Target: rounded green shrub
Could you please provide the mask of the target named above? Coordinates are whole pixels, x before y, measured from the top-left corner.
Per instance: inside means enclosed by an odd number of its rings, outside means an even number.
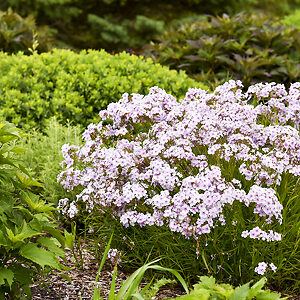
[[[178,70],[186,70],[189,75],[195,79],[214,86],[229,79],[242,80],[245,86],[258,82],[275,82],[287,84],[300,80],[300,31],[295,28],[279,25],[269,18],[262,15],[249,15],[241,13],[232,17],[225,15],[221,17],[208,17],[202,21],[185,23],[179,27],[174,27],[159,38],[157,42],[150,45],[145,49],[145,53],[155,58],[157,62]]]
[[[0,101],[0,116],[17,125],[26,128],[36,127],[43,129],[46,121],[49,117],[56,116],[59,121],[63,123],[68,120],[73,124],[81,124],[86,127],[90,122],[97,121],[98,112],[106,107],[109,103],[118,101],[124,92],[129,90],[135,93],[145,94],[149,88],[156,85],[179,97],[183,96],[189,87],[200,87],[201,85],[188,77],[184,72],[178,72],[154,63],[151,59],[146,59],[125,53],[111,55],[103,51],[83,51],[78,54],[68,50],[55,50],[51,53],[43,53],[39,55],[26,56],[20,53],[11,56],[4,53],[0,53]]]

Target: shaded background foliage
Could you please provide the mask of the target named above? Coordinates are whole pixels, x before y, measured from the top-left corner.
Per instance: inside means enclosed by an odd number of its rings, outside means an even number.
[[[103,0],[99,1],[91,0],[77,0],[73,1],[69,0],[5,0],[0,2],[0,10],[6,10],[11,7],[24,18],[31,14],[34,16],[39,26],[47,25],[56,30],[55,38],[60,46],[67,46],[81,49],[86,48],[93,48],[97,49],[104,48],[108,50],[115,51],[123,50],[129,48],[138,48],[153,39],[156,34],[160,34],[167,29],[169,24],[177,20],[196,15],[206,14],[215,15],[219,15],[223,13],[227,13],[231,15],[240,11],[252,11],[254,10],[263,11],[269,14],[286,15],[296,8],[300,6],[300,0],[294,0],[283,1],[269,0],[264,1],[252,0],[212,0],[208,1],[202,0],[190,0],[186,1],[180,0],[167,1],[133,0]]]
[[[152,43],[144,49],[144,53],[162,64],[178,70],[185,70],[193,78],[208,85],[213,87],[230,79],[241,80],[246,87],[257,82],[275,82],[289,84],[300,80],[300,30],[289,27],[274,21],[263,15],[250,15],[243,12],[230,17],[226,14],[221,17],[207,17],[200,21],[190,21],[173,27],[158,38],[156,43]]]

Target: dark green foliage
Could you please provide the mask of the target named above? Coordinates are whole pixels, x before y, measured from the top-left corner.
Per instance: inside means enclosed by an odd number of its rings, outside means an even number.
[[[39,52],[45,52],[51,50],[50,31],[45,27],[36,27],[34,17],[30,15],[24,18],[14,12],[10,8],[6,12],[0,11],[0,51],[11,53],[15,53],[19,51],[23,51],[24,53],[29,54],[30,52],[29,48],[35,48]]]
[[[282,1],[274,0],[266,0],[262,1],[258,0],[252,0],[249,7],[248,8],[249,11],[256,9],[265,13],[270,14],[274,14],[279,16],[288,14],[294,11],[295,9],[300,8],[300,1],[298,0],[286,0]],[[245,9],[239,9],[241,10],[239,11],[243,10]]]
[[[21,138],[19,130],[10,124],[1,121],[0,126],[0,144],[1,148],[0,155],[0,299],[6,299],[5,294],[11,297],[8,299],[24,299],[26,294],[29,298],[31,294],[29,285],[32,283],[32,279],[42,272],[52,269],[63,269],[57,257],[64,257],[64,252],[59,246],[65,247],[65,239],[60,230],[56,229],[56,226],[53,221],[53,211],[56,209],[38,198],[40,197],[29,190],[35,186],[41,185],[30,177],[17,156],[23,152],[23,149],[15,145],[15,142]]]
[[[185,23],[179,27],[174,27],[159,38],[159,42],[149,45],[145,52],[155,58],[157,62],[178,70],[183,69],[193,78],[206,84],[216,85],[230,79],[241,80],[245,86],[258,82],[275,82],[287,84],[300,80],[300,30],[276,24],[267,17],[240,13],[232,17],[225,16],[219,17],[209,17],[203,21]]]
[[[149,41],[154,35],[163,33],[165,29],[165,25],[164,21],[156,20],[138,14],[133,21],[126,19],[120,20],[117,24],[114,20],[112,15],[101,17],[94,14],[88,14],[88,23],[91,27],[88,35],[84,40],[88,47],[95,48],[117,49],[134,48],[139,47]]]
[[[58,50],[51,53],[45,53],[38,55],[27,56],[20,54],[10,56],[4,53],[0,54],[0,102],[0,116],[17,125],[26,128],[38,127],[42,130],[45,126],[45,120],[55,115],[59,121],[65,123],[69,120],[73,124],[81,124],[86,127],[91,121],[97,121],[99,111],[105,108],[109,103],[118,101],[124,92],[147,94],[150,87],[157,85],[177,97],[183,97],[188,88],[202,85],[188,78],[186,74],[177,72],[153,63],[152,60],[123,53],[114,56],[102,51],[84,51],[79,54],[65,50]]]
[[[265,1],[253,0],[176,0],[169,1],[149,0],[78,0],[74,1],[70,0],[2,0],[0,4],[0,9],[5,10],[10,6],[24,17],[31,13],[36,17],[38,25],[47,25],[57,30],[56,38],[65,44],[79,49],[86,48],[102,48],[119,51],[129,48],[139,48],[154,38],[156,34],[161,34],[171,22],[197,14],[204,14],[219,15],[223,13],[232,14],[243,10],[252,11],[254,7],[258,9],[267,10],[271,9],[276,13],[284,13],[291,8],[294,3],[298,4],[299,0],[280,1],[272,0]]]

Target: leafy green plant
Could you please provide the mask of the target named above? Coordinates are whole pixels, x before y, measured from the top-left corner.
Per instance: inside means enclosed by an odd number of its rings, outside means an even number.
[[[14,144],[21,137],[20,132],[15,126],[1,121],[0,126],[0,233],[0,298],[3,299],[8,295],[13,299],[24,299],[25,295],[31,297],[31,292],[29,286],[39,273],[48,271],[52,269],[56,269],[60,270],[64,268],[57,258],[64,258],[64,252],[61,246],[64,248],[66,244],[64,236],[56,227],[53,217],[54,207],[41,200],[39,196],[31,192],[30,188],[36,186],[40,186],[40,183],[32,179],[16,155],[21,154],[23,149]]]
[[[35,49],[39,52],[45,52],[49,51],[52,47],[51,40],[51,32],[45,27],[36,27],[34,17],[30,15],[24,18],[9,8],[7,11],[0,11],[0,51],[11,53],[17,53],[18,51],[22,51],[27,54],[30,54],[29,48],[32,48],[34,43],[38,42],[37,49]]]
[[[203,85],[188,78],[184,72],[177,72],[153,63],[151,59],[146,59],[125,53],[117,55],[111,55],[103,51],[84,51],[79,54],[65,50],[54,50],[53,53],[43,53],[39,55],[27,56],[20,54],[10,56],[4,53],[0,53],[0,71],[2,75],[0,79],[0,116],[23,128],[34,128],[45,129],[47,119],[53,116],[57,117],[58,121],[64,124],[69,120],[72,125],[79,124],[86,126],[91,122],[99,119],[98,114],[100,110],[105,108],[109,103],[118,101],[127,90],[137,93],[145,93],[152,85],[158,85],[179,97],[183,97],[189,87],[203,87]]]
[[[234,16],[210,17],[202,21],[185,23],[180,26],[174,27],[158,38],[158,42],[153,43],[145,48],[145,54],[154,58],[158,62],[171,68],[179,70],[186,70],[191,77],[210,86],[214,86],[230,79],[241,80],[245,86],[262,81],[283,83],[287,85],[300,79],[300,31],[296,29],[277,24],[271,19],[262,15],[250,15],[242,13]]]
[[[200,278],[200,282],[194,285],[194,289],[187,295],[182,296],[175,298],[178,300],[213,300],[211,299],[220,300],[250,300],[254,299],[259,300],[272,300],[287,299],[289,297],[281,298],[280,294],[273,292],[269,290],[263,290],[263,286],[264,286],[266,282],[266,278],[263,278],[259,281],[250,287],[251,281],[239,287],[235,288],[228,284],[217,284],[215,279],[213,277],[201,276]]]

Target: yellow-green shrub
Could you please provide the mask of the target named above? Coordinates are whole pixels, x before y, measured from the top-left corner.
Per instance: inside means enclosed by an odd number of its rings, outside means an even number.
[[[184,72],[178,72],[154,63],[151,59],[146,59],[125,53],[111,55],[104,51],[83,51],[78,54],[68,50],[56,50],[51,53],[45,53],[26,56],[20,53],[11,56],[0,52],[0,115],[7,120],[25,128],[38,127],[43,130],[46,119],[54,115],[63,124],[67,119],[76,124],[88,125],[91,121],[96,121],[98,112],[103,109],[111,102],[118,101],[124,92],[146,94],[150,87],[157,85],[177,97],[182,97],[189,87],[198,87],[202,85],[187,77]]]

